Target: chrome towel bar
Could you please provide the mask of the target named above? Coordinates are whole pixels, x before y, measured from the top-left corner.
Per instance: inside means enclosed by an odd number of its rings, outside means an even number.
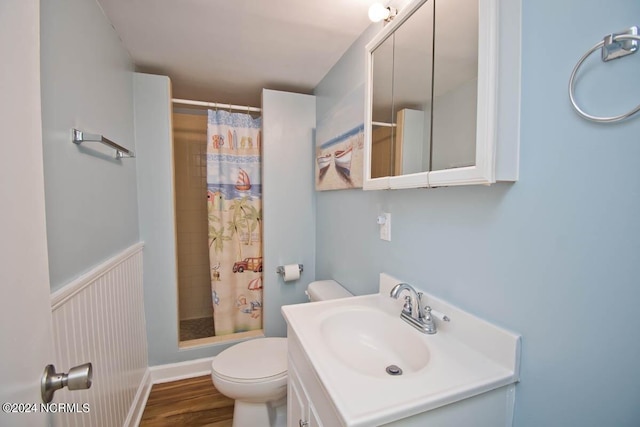
[[[99,142],[112,148],[116,150],[115,159],[127,158],[131,158],[135,157],[135,153],[129,149],[125,148],[101,135],[97,134],[92,134],[81,131],[76,129],[72,129],[72,142],[78,145],[82,144],[84,142]]]

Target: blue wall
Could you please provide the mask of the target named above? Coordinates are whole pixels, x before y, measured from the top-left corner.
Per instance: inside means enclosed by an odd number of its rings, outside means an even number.
[[[41,91],[47,233],[51,290],[59,289],[75,278],[139,241],[136,182],[136,159],[114,160],[115,151],[96,143],[77,146],[71,142],[71,129],[75,127],[86,132],[102,134],[119,144],[135,150],[133,115],[133,64],[110,23],[95,0],[50,0],[41,2]]]
[[[137,178],[140,237],[144,244],[144,294],[149,366],[152,366],[212,356],[210,348],[196,347],[179,349],[178,344],[178,287],[177,278],[174,200],[173,153],[171,111],[171,83],[168,77],[148,74],[134,73],[135,121],[135,135],[137,150]]]
[[[524,0],[522,23],[522,79],[520,180],[516,183],[469,187],[365,192],[357,190],[317,193],[317,277],[333,277],[357,294],[375,292],[381,270],[412,283],[475,314],[523,335],[521,382],[517,388],[515,426],[636,426],[640,424],[640,379],[637,305],[640,298],[640,171],[640,117],[620,124],[596,125],[579,118],[570,107],[567,92],[568,78],[577,59],[606,34],[638,23],[640,2],[628,0],[604,2],[597,0]],[[640,54],[607,64],[589,60],[578,88],[579,97],[587,110],[602,114],[622,112],[636,105],[640,99],[640,86],[634,80],[640,65]],[[378,28],[370,27],[317,87],[318,117],[343,94],[364,81],[364,46]],[[392,242],[379,241],[375,217],[383,211],[392,213]]]
[[[314,154],[313,134],[316,122],[316,101],[314,96],[263,89],[262,93],[263,125],[262,164],[263,186],[263,244],[266,249],[264,254],[263,327],[266,336],[286,336],[286,323],[280,311],[281,306],[308,301],[305,291],[309,283],[315,279],[315,220],[314,163],[305,161],[290,161],[294,159],[311,159]],[[278,266],[296,263],[303,264],[304,270],[299,280],[286,282],[275,272]]]

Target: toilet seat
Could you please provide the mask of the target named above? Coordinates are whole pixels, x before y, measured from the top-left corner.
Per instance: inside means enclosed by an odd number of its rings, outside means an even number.
[[[266,382],[286,378],[287,374],[287,338],[259,338],[237,344],[223,351],[212,360],[212,375],[228,381],[239,383],[247,383]]]

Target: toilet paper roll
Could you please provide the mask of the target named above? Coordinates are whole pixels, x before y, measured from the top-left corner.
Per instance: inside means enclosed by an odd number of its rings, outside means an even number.
[[[300,278],[300,269],[298,264],[290,264],[284,266],[284,271],[283,278],[285,282],[292,281],[296,280]]]

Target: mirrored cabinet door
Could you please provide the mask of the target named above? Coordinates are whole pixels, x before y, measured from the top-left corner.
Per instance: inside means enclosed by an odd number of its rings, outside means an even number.
[[[411,19],[407,19],[402,25],[382,39],[373,49],[369,58],[371,70],[370,101],[371,121],[367,127],[370,132],[370,163],[366,170],[369,180],[385,179],[384,184],[379,181],[375,183],[381,188],[388,188],[388,178],[412,174],[423,173],[429,170],[430,159],[431,117],[432,111],[433,37],[434,3],[432,0],[411,14]]]
[[[426,172],[430,170],[430,153],[432,101],[433,51],[434,19],[434,1],[429,1],[413,13],[411,17],[393,33],[394,41],[394,78],[393,93],[394,123],[396,127],[395,143],[396,147],[394,176]]]
[[[478,0],[453,0],[441,1],[435,0],[436,4],[435,19],[438,24],[435,29],[433,88],[434,94],[433,109],[431,170],[439,170],[475,166],[478,74]]]

